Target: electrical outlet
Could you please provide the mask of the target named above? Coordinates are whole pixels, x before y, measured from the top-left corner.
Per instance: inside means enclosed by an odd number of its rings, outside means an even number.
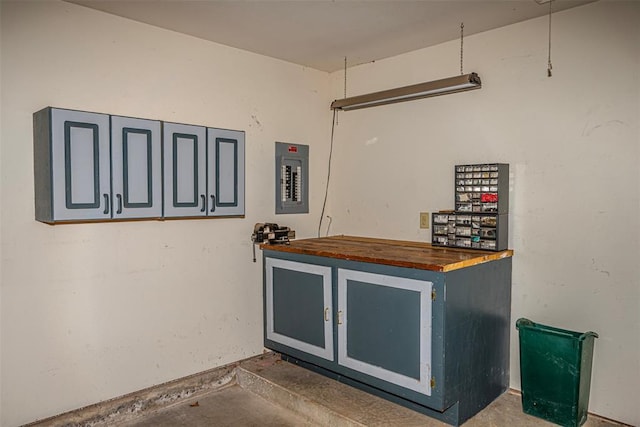
[[[420,212],[420,228],[423,229],[428,229],[429,227],[430,220],[429,216],[429,212]]]

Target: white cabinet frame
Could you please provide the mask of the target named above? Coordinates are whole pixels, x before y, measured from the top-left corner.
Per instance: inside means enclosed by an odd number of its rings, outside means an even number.
[[[429,396],[431,395],[431,317],[432,311],[431,300],[432,282],[404,278],[339,268],[337,285],[338,293],[338,363],[352,369]],[[420,357],[419,380],[349,357],[348,352],[348,346],[347,325],[349,321],[349,315],[347,307],[348,284],[349,280],[370,284],[418,292],[420,296],[420,312],[415,314],[420,316],[420,341],[419,345]]]
[[[332,282],[331,267],[322,266],[272,258],[265,258],[266,308],[266,338],[279,343],[322,358],[330,361],[334,361],[334,350],[333,343],[334,339],[333,330]],[[274,268],[278,268],[301,272],[309,274],[321,276],[323,285],[324,315],[324,348],[320,347],[277,333],[274,327],[274,313],[273,309],[274,305],[273,297],[274,291],[273,272]]]

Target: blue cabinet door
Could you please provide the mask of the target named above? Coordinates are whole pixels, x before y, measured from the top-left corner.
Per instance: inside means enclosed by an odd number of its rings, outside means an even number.
[[[425,395],[431,396],[432,359],[431,352],[432,317],[431,301],[432,282],[339,268],[338,273],[337,289],[338,295],[338,364],[351,369]]]
[[[331,268],[317,265],[272,258],[265,258],[265,339],[330,361],[334,361],[333,340],[333,316],[331,282]]]

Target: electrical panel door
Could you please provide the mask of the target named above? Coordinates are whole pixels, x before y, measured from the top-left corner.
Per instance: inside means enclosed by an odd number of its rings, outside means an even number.
[[[303,213],[309,213],[308,194],[309,187],[308,183],[309,147],[306,145],[282,143],[276,141],[276,214]]]

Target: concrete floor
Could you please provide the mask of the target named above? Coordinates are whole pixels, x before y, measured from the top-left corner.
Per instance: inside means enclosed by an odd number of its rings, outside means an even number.
[[[145,417],[137,421],[122,425],[142,427],[208,426],[227,427],[248,426],[276,427],[313,426],[318,425],[291,411],[284,409],[269,401],[237,385],[233,385],[217,392],[212,392],[198,398],[194,398]]]
[[[275,355],[270,354],[244,362],[236,369],[237,381],[227,387],[191,398],[125,423],[116,424],[120,426],[150,427],[175,426],[224,426],[245,427],[256,426],[367,426],[438,427],[446,424],[364,392],[281,360]],[[465,427],[506,426],[530,427],[555,425],[522,413],[519,395],[506,392],[485,409],[464,424]],[[590,416],[584,427],[620,426],[620,424]]]

